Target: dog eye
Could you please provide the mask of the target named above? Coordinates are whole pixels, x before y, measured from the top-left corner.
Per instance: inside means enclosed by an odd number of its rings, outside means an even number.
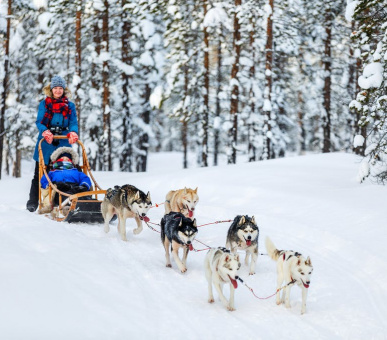
[[[192,202],[190,200],[186,200],[190,203]]]
[[[303,271],[302,273],[301,271],[301,275],[304,275]]]

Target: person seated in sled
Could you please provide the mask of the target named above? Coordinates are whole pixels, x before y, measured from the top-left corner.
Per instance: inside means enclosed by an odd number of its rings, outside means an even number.
[[[75,151],[70,147],[61,147],[55,151],[51,156],[53,169],[48,174],[50,181],[61,191],[70,194],[74,194],[89,191],[91,187],[91,182],[89,177],[82,172],[78,170],[77,166],[79,157]],[[49,190],[49,183],[46,176],[44,174],[40,181],[42,190],[42,194],[44,198],[43,203],[45,210],[52,208],[53,204],[59,204],[59,200],[58,195],[55,195],[55,199],[50,201],[48,196]],[[66,199],[66,197],[62,197],[62,199]]]
[[[50,160],[50,155],[57,149],[64,146],[70,147],[70,144],[76,143],[78,139],[78,124],[75,104],[70,102],[68,98],[71,94],[66,85],[66,81],[61,77],[56,75],[52,78],[50,83],[43,88],[43,92],[47,97],[40,102],[37,116],[36,125],[39,131],[38,137],[33,158],[35,161],[35,167],[34,176],[32,180],[29,196],[26,206],[27,210],[33,212],[37,209],[39,200],[39,152],[38,148],[40,140],[43,138],[46,140],[42,142],[42,150],[45,164],[48,165]],[[53,140],[53,135],[60,135],[69,137],[67,139]]]

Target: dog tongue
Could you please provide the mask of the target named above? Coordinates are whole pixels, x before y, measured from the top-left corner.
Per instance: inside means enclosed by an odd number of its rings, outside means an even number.
[[[189,244],[189,250],[192,251],[193,251],[193,247],[192,244]]]
[[[145,222],[149,222],[150,219],[146,216],[144,216],[143,219]]]
[[[192,217],[193,216],[193,212],[192,211],[188,209],[189,213],[189,217]]]
[[[304,283],[303,281],[303,284],[305,288],[309,288],[309,285]]]
[[[251,240],[247,240],[246,243],[247,246],[251,246]]]
[[[231,282],[235,289],[238,287],[238,284],[236,280],[231,278],[229,275],[229,278]]]

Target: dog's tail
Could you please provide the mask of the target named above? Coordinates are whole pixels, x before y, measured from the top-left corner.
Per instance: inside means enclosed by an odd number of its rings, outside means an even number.
[[[273,243],[270,239],[269,237],[266,237],[265,243],[266,249],[268,253],[268,254],[273,260],[277,260],[279,257],[281,253],[281,251],[277,249]]]

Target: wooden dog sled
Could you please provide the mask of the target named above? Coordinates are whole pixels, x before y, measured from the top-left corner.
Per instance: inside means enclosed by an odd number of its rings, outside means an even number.
[[[91,191],[74,194],[70,194],[60,191],[51,181],[47,173],[47,167],[45,164],[41,144],[44,139],[43,137],[39,144],[39,211],[42,211],[43,206],[42,191],[40,180],[44,174],[46,177],[49,184],[49,189],[48,193],[49,197],[49,201],[53,204],[53,196],[56,192],[59,196],[59,206],[51,206],[51,211],[48,216],[57,221],[65,221],[71,223],[77,223],[81,222],[86,223],[103,223],[104,221],[101,210],[101,200],[98,199],[98,195],[105,195],[106,191],[101,188],[93,177],[83,143],[78,140],[77,142],[80,146],[82,150],[82,156],[79,165],[83,173],[90,177],[92,184]],[[67,139],[67,136],[54,136],[54,139]],[[91,196],[91,199],[81,199],[86,196]]]

